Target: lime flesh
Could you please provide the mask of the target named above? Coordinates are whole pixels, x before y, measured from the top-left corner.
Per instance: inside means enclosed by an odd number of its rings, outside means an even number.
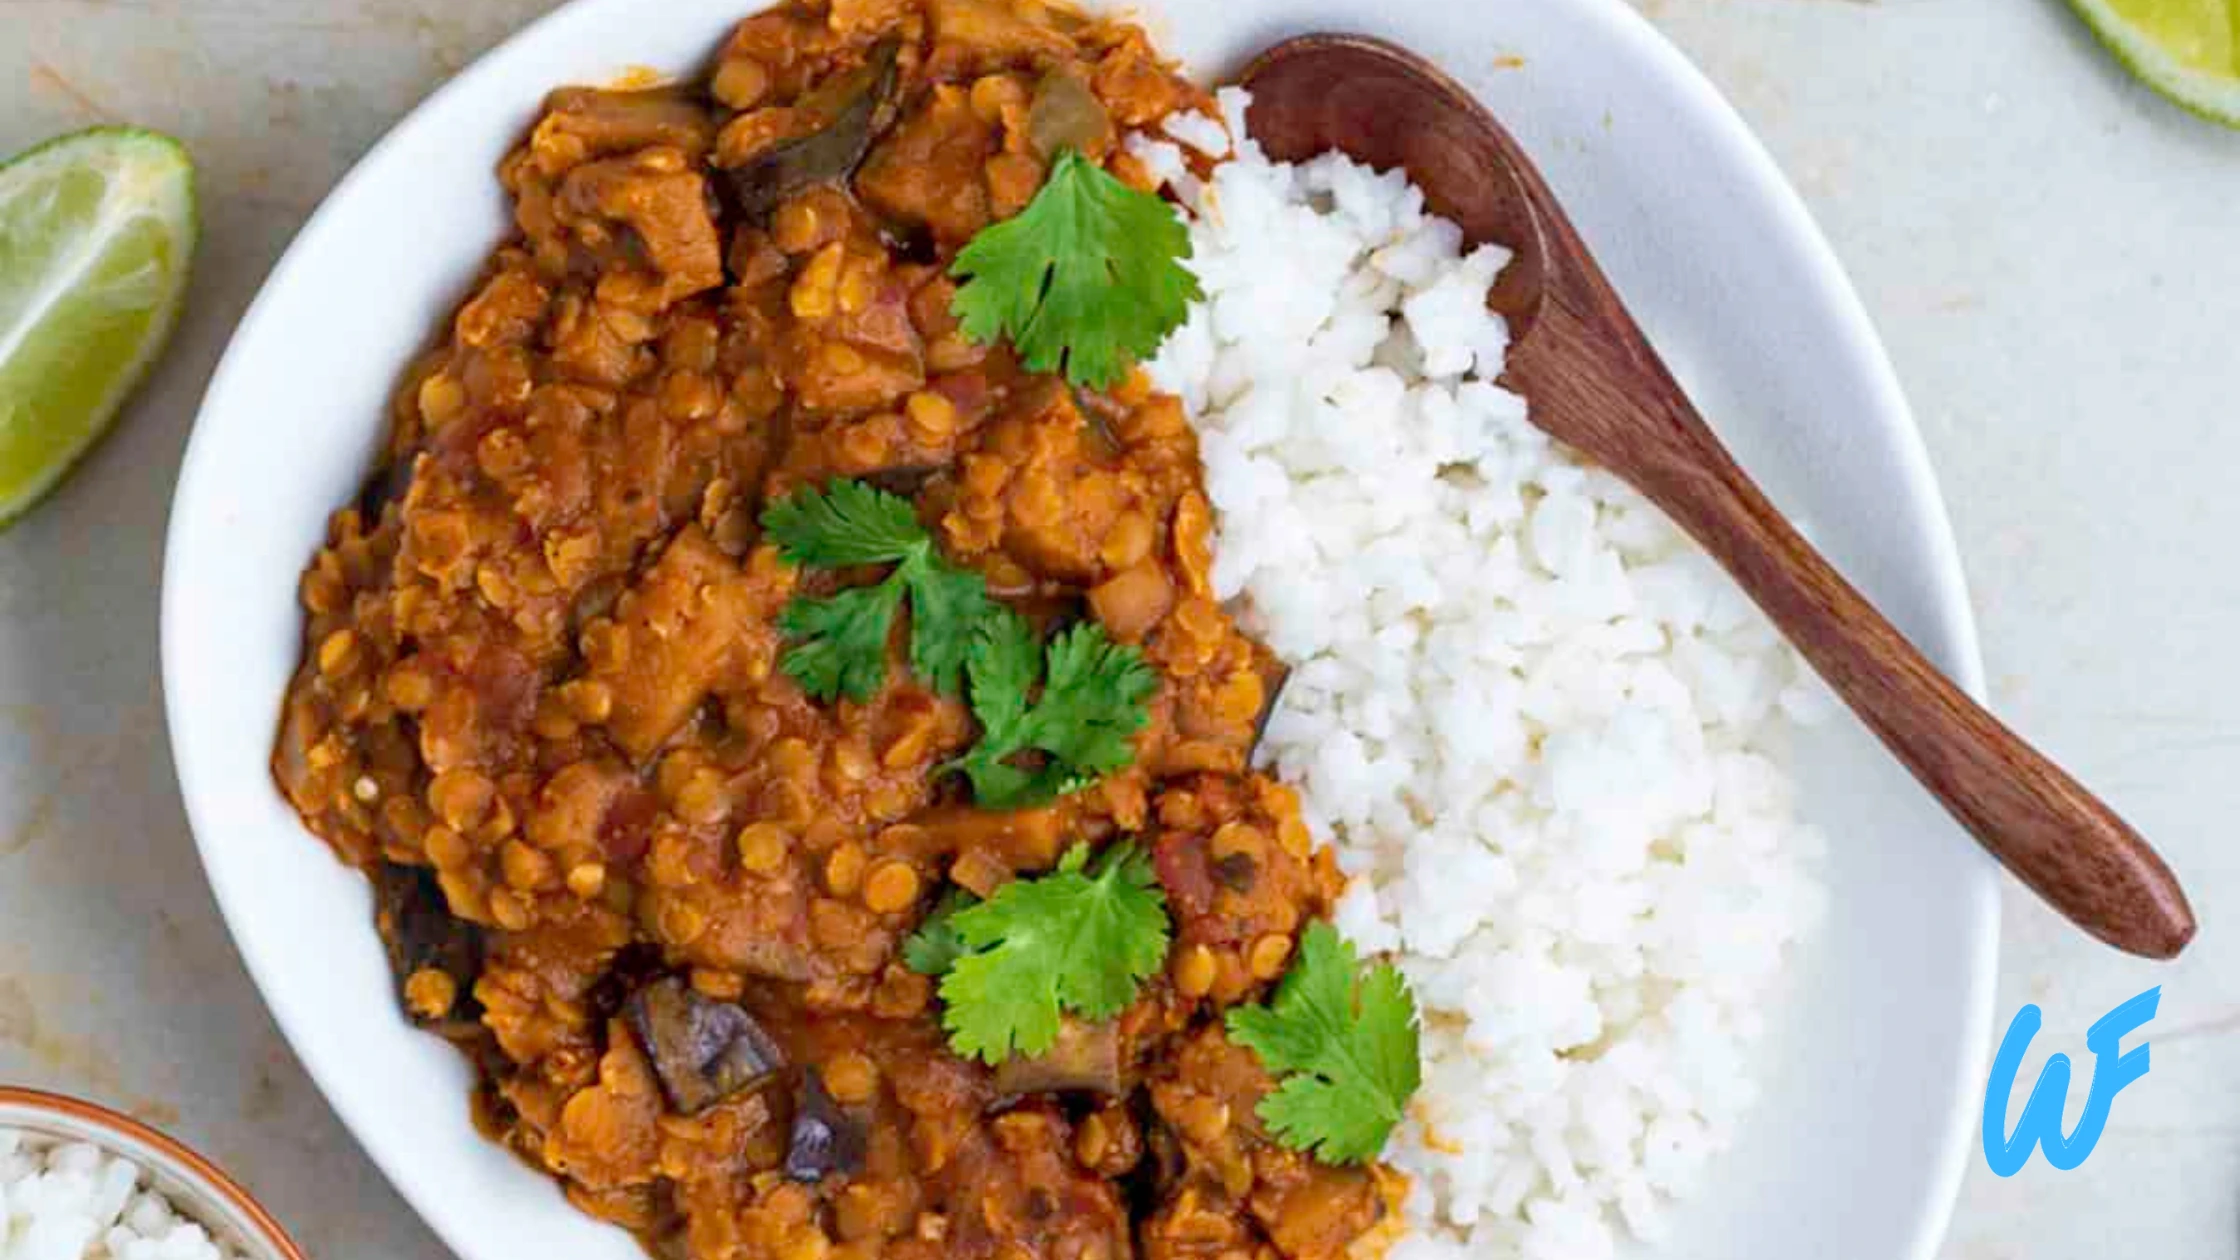
[[[2137,78],[2188,110],[2228,126],[2240,127],[2240,0],[2069,0],[2105,46],[2109,48]]]
[[[0,166],[0,528],[4,528],[55,486],[106,430],[160,353],[180,313],[197,236],[192,165],[182,147],[167,137],[131,128],[101,128],[56,139]]]

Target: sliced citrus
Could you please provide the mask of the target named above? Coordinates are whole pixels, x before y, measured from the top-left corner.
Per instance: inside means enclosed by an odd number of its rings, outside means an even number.
[[[197,237],[192,164],[178,142],[151,132],[111,126],[59,138],[0,165],[0,529],[53,488],[107,429],[163,348],[179,314]]]
[[[2240,0],[2069,0],[2099,38],[2135,76],[2186,109],[2229,126],[2240,127]]]

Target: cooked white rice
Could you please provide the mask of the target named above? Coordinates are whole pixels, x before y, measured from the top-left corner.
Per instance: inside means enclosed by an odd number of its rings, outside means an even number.
[[[0,1260],[241,1260],[237,1253],[214,1242],[204,1227],[187,1217],[151,1184],[144,1170],[131,1161],[84,1143],[58,1143],[0,1126]]]
[[[1294,670],[1262,749],[1354,878],[1336,917],[1354,942],[1392,957],[1409,977],[1425,1013],[1426,1084],[1389,1157],[1414,1178],[1414,1231],[1393,1260],[1463,1256],[1590,1260],[1612,1255],[1622,1229],[1653,1238],[1660,1201],[1686,1192],[1732,1136],[1755,1091],[1752,1049],[1787,950],[1817,914],[1821,894],[1803,867],[1814,841],[1796,819],[1781,735],[1825,702],[1776,635],[1716,567],[1635,493],[1529,427],[1526,401],[1496,386],[1508,338],[1484,298],[1508,255],[1490,246],[1463,254],[1459,229],[1432,216],[1407,181],[1330,155],[1299,167],[1269,164],[1243,136],[1243,93],[1222,96],[1227,130],[1204,118],[1170,121],[1166,135],[1225,162],[1201,185],[1176,142],[1137,135],[1129,146],[1193,210],[1194,263],[1208,296],[1151,367],[1195,416],[1220,529],[1215,582]]]

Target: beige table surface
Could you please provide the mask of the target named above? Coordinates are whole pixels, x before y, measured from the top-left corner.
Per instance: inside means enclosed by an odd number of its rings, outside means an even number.
[[[1642,0],[1642,6],[1737,101],[1812,203],[1885,334],[1927,434],[1973,581],[1996,704],[2155,836],[2189,880],[2209,928],[2183,964],[2155,969],[2086,946],[2021,895],[2009,895],[1999,1023],[2027,1000],[2048,1010],[2040,1048],[2081,1052],[2083,1025],[2150,983],[2166,986],[2149,1077],[2127,1091],[2098,1153],[2073,1174],[2033,1165],[2003,1183],[1974,1161],[1945,1260],[2240,1258],[2240,935],[2240,848],[2230,842],[2239,790],[2240,494],[2240,138],[2189,120],[2116,75],[2053,0]],[[0,152],[98,120],[136,120],[180,133],[204,166],[207,242],[187,324],[152,390],[64,492],[0,541],[0,1079],[86,1092],[179,1131],[250,1181],[317,1256],[432,1260],[443,1251],[363,1159],[290,1057],[234,957],[191,852],[162,731],[154,636],[161,527],[196,399],[232,325],[295,228],[349,163],[430,88],[545,5],[547,0],[0,0]]]

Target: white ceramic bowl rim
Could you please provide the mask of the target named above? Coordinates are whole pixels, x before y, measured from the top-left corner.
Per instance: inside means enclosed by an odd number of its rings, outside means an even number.
[[[208,516],[240,498],[240,470],[226,466],[212,418],[240,410],[230,399],[265,367],[244,350],[270,336],[278,299],[322,252],[351,247],[336,234],[345,211],[402,147],[425,143],[446,126],[446,116],[489,82],[517,72],[539,50],[583,41],[649,0],[576,0],[530,25],[431,96],[358,163],[305,226],[249,310],[213,380],[184,460],[166,554],[162,651],[167,713],[183,795],[212,886],[246,963],[285,1032],[330,1100],[400,1189],[456,1251],[478,1260],[496,1256],[460,1211],[460,1191],[424,1169],[385,1128],[378,1098],[350,1079],[351,1067],[318,1033],[297,975],[301,964],[250,929],[261,913],[251,861],[229,849],[248,785],[236,767],[207,764],[201,740],[208,719],[180,694],[211,628],[185,612],[193,602],[181,590],[180,575],[208,581],[214,572],[198,552],[223,527]],[[1889,431],[1877,434],[1897,499],[1894,515],[1920,535],[1908,543],[1919,607],[1899,622],[1972,693],[1981,695],[1981,667],[1961,569],[1925,451],[1885,354],[1832,251],[1770,157],[1708,81],[1630,8],[1607,0],[1563,0],[1554,6],[1605,44],[1613,58],[1644,70],[1707,132],[1720,160],[1737,166],[1743,183],[1731,195],[1761,207],[1796,258],[1830,333],[1829,360],[1842,366]],[[1952,1037],[1978,1061],[1988,1046],[1999,923],[1993,868],[1986,862],[1961,867],[1959,954],[1949,960],[1963,994]],[[1942,1100],[1942,1140],[1922,1155],[1932,1167],[1904,1255],[1926,1260],[1942,1238],[1972,1142],[1971,1080],[1957,1080]],[[679,21],[703,24],[711,47],[731,19],[758,6],[754,0],[712,11],[678,5]],[[1344,0],[1301,0],[1298,26],[1260,32],[1271,37],[1314,28],[1306,11],[1344,6]],[[611,55],[616,72],[635,62],[626,47]],[[257,708],[232,719],[268,724],[267,710]],[[385,1000],[370,984],[365,1000]]]

